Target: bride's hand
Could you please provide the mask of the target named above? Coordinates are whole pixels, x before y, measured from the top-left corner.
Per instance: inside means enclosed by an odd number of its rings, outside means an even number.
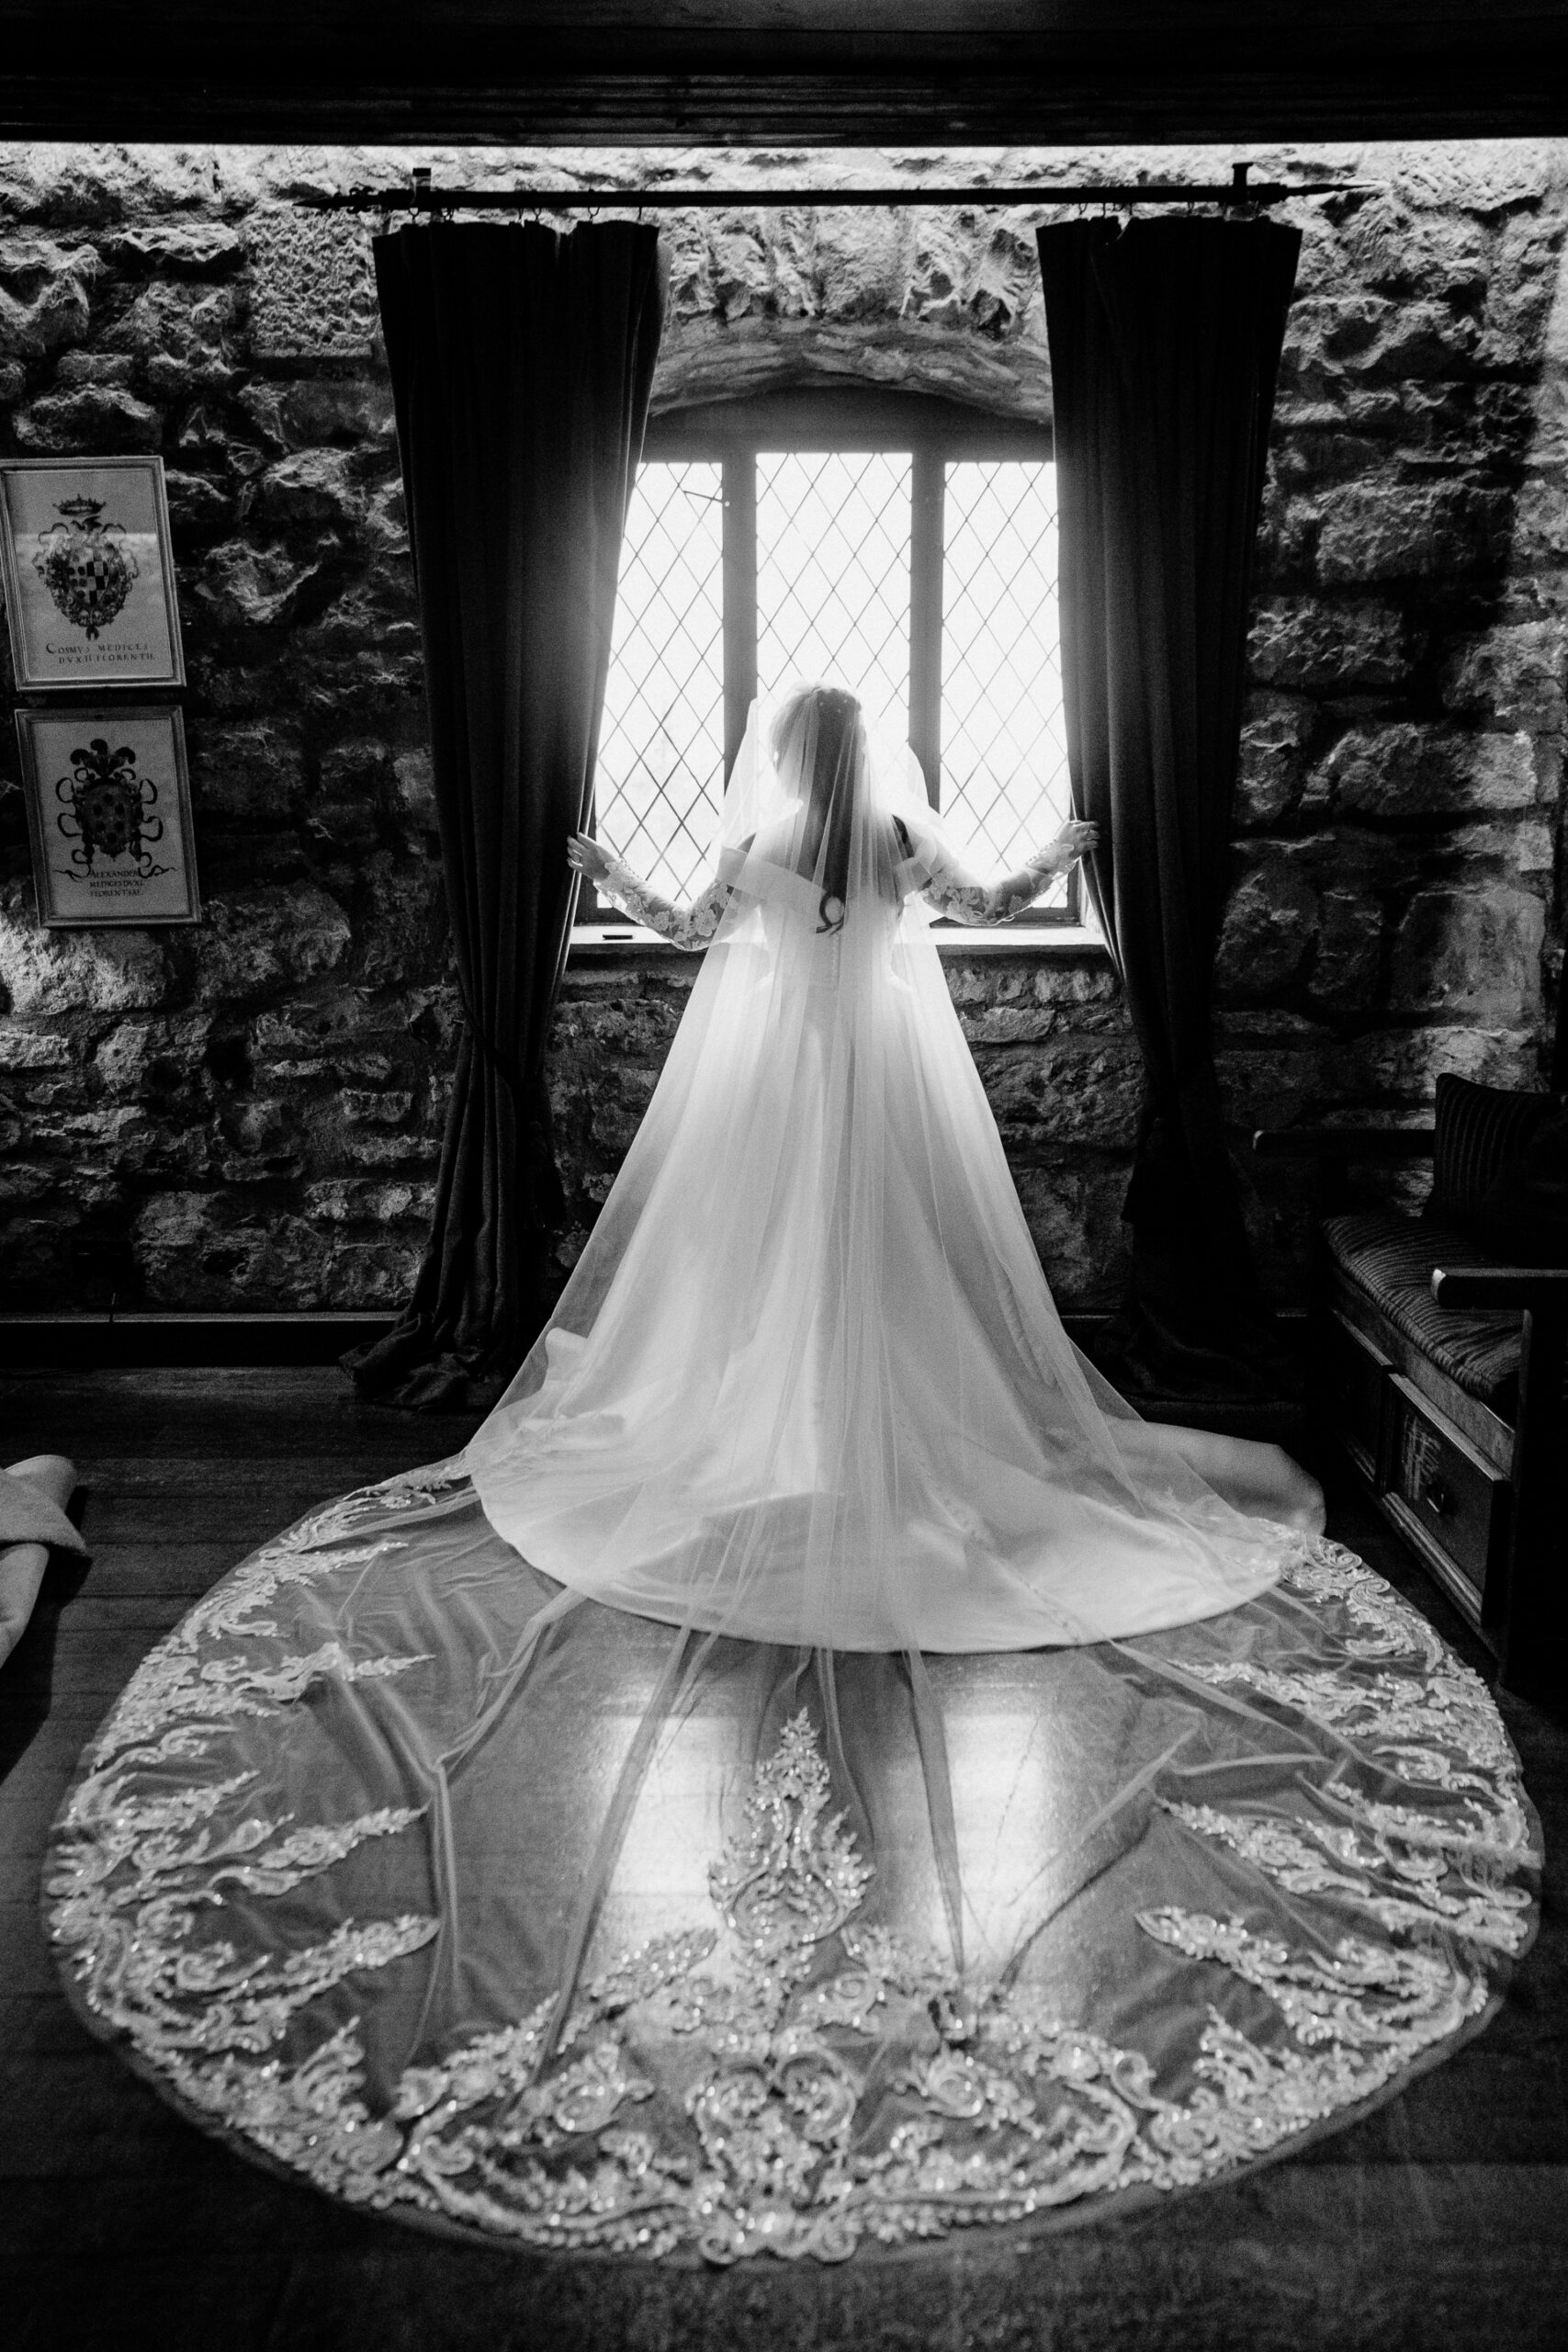
[[[585,834],[577,834],[569,839],[567,853],[570,865],[586,876],[590,882],[596,883],[603,879],[609,871],[610,860],[599,844]]]
[[[1061,829],[1051,846],[1051,854],[1059,867],[1065,869],[1099,846],[1100,833],[1098,825],[1092,821],[1070,820]]]

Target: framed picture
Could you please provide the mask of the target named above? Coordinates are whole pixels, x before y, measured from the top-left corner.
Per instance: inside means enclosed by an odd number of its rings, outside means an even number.
[[[199,921],[183,718],[175,707],[19,708],[17,718],[39,919],[47,925],[64,928],[186,923]]]
[[[17,684],[22,691],[183,685],[185,677],[163,463],[157,457],[0,460],[0,555]]]

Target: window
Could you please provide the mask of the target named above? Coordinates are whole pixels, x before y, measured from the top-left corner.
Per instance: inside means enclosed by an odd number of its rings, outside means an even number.
[[[654,421],[628,517],[598,763],[595,825],[604,841],[668,895],[688,897],[707,878],[722,787],[760,678],[773,691],[797,676],[828,675],[852,685],[917,752],[933,800],[967,860],[983,876],[1014,868],[1049,838],[1068,812],[1056,616],[1055,472],[1049,434],[941,401],[853,392],[766,396]],[[1077,924],[1081,912],[1075,868],[1016,927]],[[621,921],[585,897],[580,921]]]

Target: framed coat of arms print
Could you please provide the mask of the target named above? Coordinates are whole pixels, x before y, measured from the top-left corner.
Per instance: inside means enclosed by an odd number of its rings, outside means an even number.
[[[19,709],[17,718],[39,920],[58,928],[191,923],[199,920],[183,721],[177,708],[122,707]]]
[[[17,685],[23,692],[182,685],[185,675],[162,458],[152,457],[0,460],[0,553]]]

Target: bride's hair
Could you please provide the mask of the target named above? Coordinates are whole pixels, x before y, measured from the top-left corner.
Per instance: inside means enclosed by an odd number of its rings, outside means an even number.
[[[819,930],[835,932],[842,926],[850,888],[850,868],[857,768],[863,770],[865,758],[864,721],[859,698],[843,688],[814,681],[795,686],[784,697],[770,724],[770,750],[778,767],[793,746],[799,753],[806,794],[800,868],[818,879],[821,891]]]

